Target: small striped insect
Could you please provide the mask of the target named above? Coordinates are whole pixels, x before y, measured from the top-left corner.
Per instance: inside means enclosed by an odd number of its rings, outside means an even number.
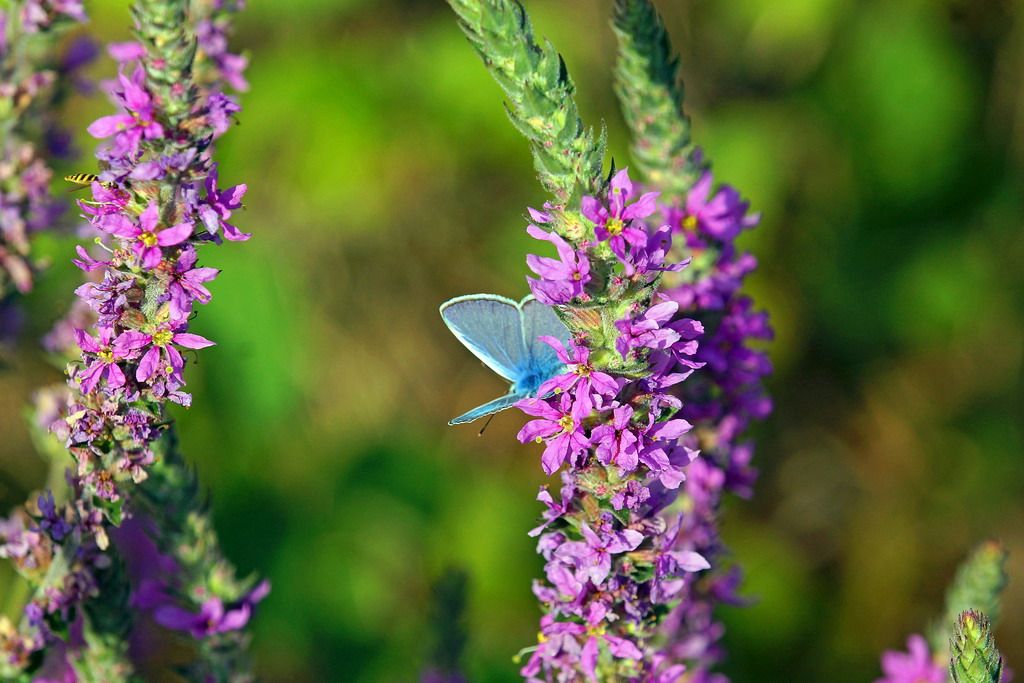
[[[88,173],[77,173],[64,176],[64,180],[79,186],[70,191],[75,191],[89,186],[94,182],[99,182],[99,175]],[[117,183],[111,181],[101,182],[103,188],[110,189],[117,187]]]

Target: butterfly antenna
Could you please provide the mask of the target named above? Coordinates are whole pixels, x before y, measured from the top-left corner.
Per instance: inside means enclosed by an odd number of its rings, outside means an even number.
[[[485,431],[491,422],[494,417],[494,412],[488,418],[486,422],[483,426],[478,433],[478,437],[482,437]]]

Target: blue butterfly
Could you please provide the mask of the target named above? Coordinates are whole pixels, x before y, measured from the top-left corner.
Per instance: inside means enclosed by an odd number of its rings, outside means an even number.
[[[518,303],[498,295],[478,294],[457,297],[442,304],[440,310],[443,320],[456,337],[476,356],[500,376],[513,383],[508,394],[477,407],[450,421],[450,425],[467,423],[508,408],[521,399],[535,395],[541,384],[558,373],[565,366],[550,346],[538,340],[538,336],[549,335],[567,343],[570,333],[551,308],[536,301],[533,296],[528,296]]]

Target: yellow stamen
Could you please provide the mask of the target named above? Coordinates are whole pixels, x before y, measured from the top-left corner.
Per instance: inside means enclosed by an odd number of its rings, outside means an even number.
[[[572,416],[566,415],[561,418],[558,423],[562,427],[563,431],[569,431],[573,429],[575,425],[574,418],[573,420]]]
[[[156,246],[158,242],[157,237],[154,233],[150,232],[142,232],[138,237],[139,241],[141,241],[145,246],[150,247]]]
[[[697,217],[693,215],[688,215],[682,222],[682,226],[684,230],[688,231],[692,231],[696,230],[698,222]]]
[[[618,236],[624,231],[625,226],[622,220],[618,218],[610,218],[606,224],[606,229],[611,236]]]
[[[173,333],[168,330],[160,330],[152,335],[153,344],[159,346],[165,346],[171,342],[173,338]]]

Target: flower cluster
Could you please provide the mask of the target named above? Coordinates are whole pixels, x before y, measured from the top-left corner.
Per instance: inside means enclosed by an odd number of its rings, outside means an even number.
[[[671,259],[672,226],[654,221],[659,209],[657,193],[639,193],[624,169],[613,176],[606,197],[584,197],[579,214],[557,209],[531,213],[530,235],[554,244],[558,258],[528,257],[528,265],[538,277],[528,280],[536,298],[554,306],[572,333],[567,349],[556,339],[545,338],[565,364],[565,372],[542,384],[537,397],[523,400],[517,406],[534,418],[520,430],[519,440],[544,442],[542,466],[549,475],[565,465],[558,499],[545,487],[537,497],[547,507],[542,525],[532,531],[545,562],[545,579],[536,583],[533,590],[545,609],[538,642],[521,673],[531,680],[677,680],[685,668],[665,654],[657,644],[659,617],[677,603],[685,588],[710,563],[699,553],[679,546],[686,516],[670,510],[697,452],[683,441],[693,425],[680,416],[683,381],[704,364],[696,357],[703,324],[681,314],[678,303],[655,294],[663,273],[683,271],[686,262]]]
[[[55,45],[62,31],[86,20],[81,3],[76,0],[61,2],[38,2],[34,0],[0,10],[0,339],[11,337],[16,329],[17,315],[5,301],[12,291],[24,293],[32,289],[36,266],[31,254],[31,234],[53,227],[65,207],[50,194],[51,171],[46,158],[65,155],[68,151],[64,137],[54,125],[52,114],[67,87],[76,83],[78,71],[94,54],[91,42],[84,40],[74,41],[61,56]]]
[[[539,641],[522,673],[531,680],[609,679],[671,681],[705,675],[720,655],[716,643],[723,629],[712,616],[715,604],[738,601],[739,571],[718,566],[723,551],[716,524],[723,491],[748,494],[753,482],[752,445],[741,438],[751,421],[765,417],[771,408],[761,383],[771,369],[766,355],[751,344],[772,337],[767,319],[740,290],[755,261],[735,248],[734,238],[757,222],[734,189],[726,186],[711,194],[711,174],[706,172],[683,199],[674,201],[636,187],[624,170],[611,178],[606,197],[583,197],[578,212],[550,206],[530,213],[529,235],[552,244],[557,257],[527,256],[530,288],[537,299],[555,308],[572,333],[566,348],[556,339],[545,338],[565,365],[565,372],[545,382],[536,395],[517,404],[533,419],[520,430],[519,440],[543,442],[542,467],[549,476],[565,466],[559,498],[545,487],[537,497],[546,507],[543,524],[532,531],[545,562],[545,578],[533,588],[545,611]]]
[[[108,531],[136,512],[136,486],[152,478],[157,480],[143,501],[172,489],[185,520],[166,520],[172,531],[202,543],[203,556],[186,558],[148,578],[161,584],[135,607],[151,610],[159,623],[202,639],[238,631],[267,592],[268,584],[234,580],[232,569],[221,559],[212,527],[179,499],[196,494],[197,484],[170,488],[168,468],[187,473],[169,437],[168,403],[191,404],[186,388],[187,355],[214,343],[188,329],[196,307],[212,300],[207,285],[219,272],[197,264],[202,246],[250,238],[231,223],[232,213],[241,208],[246,185],[220,188],[211,146],[240,107],[223,89],[225,83],[240,77],[241,63],[226,52],[227,18],[240,4],[213,3],[194,19],[203,25],[210,53],[197,53],[207,61],[202,88],[189,85],[195,44],[185,20],[187,3],[138,1],[134,10],[140,42],[114,45],[110,52],[120,64],[119,79],[110,92],[118,111],[91,124],[89,133],[106,141],[96,153],[103,171],[89,198],[78,203],[97,240],[92,252],[79,245],[74,263],[87,273],[87,282],[76,290],[79,300],[47,341],[52,350],[63,351],[73,339],[78,357],[67,366],[68,391],[47,421],[75,460],[68,474],[68,502],[57,506],[49,493],[0,528],[0,555],[11,558],[38,589],[21,626],[0,639],[11,670],[24,670],[40,649],[59,640],[81,612],[74,609],[99,593],[98,578],[110,564]]]
[[[724,492],[749,497],[757,473],[750,467],[754,445],[743,437],[752,422],[766,418],[772,407],[762,382],[773,369],[765,351],[757,346],[773,337],[766,312],[755,310],[752,300],[742,292],[745,277],[757,267],[753,255],[739,251],[734,242],[743,231],[756,225],[760,216],[747,214],[748,207],[735,189],[725,184],[714,192],[712,172],[705,170],[680,203],[665,207],[665,216],[679,242],[680,252],[692,257],[691,267],[665,281],[662,293],[689,315],[702,322],[705,331],[694,357],[704,365],[682,388],[680,415],[695,427],[682,441],[703,456],[691,466],[683,494],[674,507],[687,510],[677,541],[678,547],[700,552],[716,566],[686,587],[682,598],[662,627],[672,656],[687,661],[693,675],[706,671],[723,657],[718,642],[724,629],[713,617],[715,604],[741,604],[736,592],[742,576],[737,568],[720,566],[724,551],[718,531],[718,512]]]

